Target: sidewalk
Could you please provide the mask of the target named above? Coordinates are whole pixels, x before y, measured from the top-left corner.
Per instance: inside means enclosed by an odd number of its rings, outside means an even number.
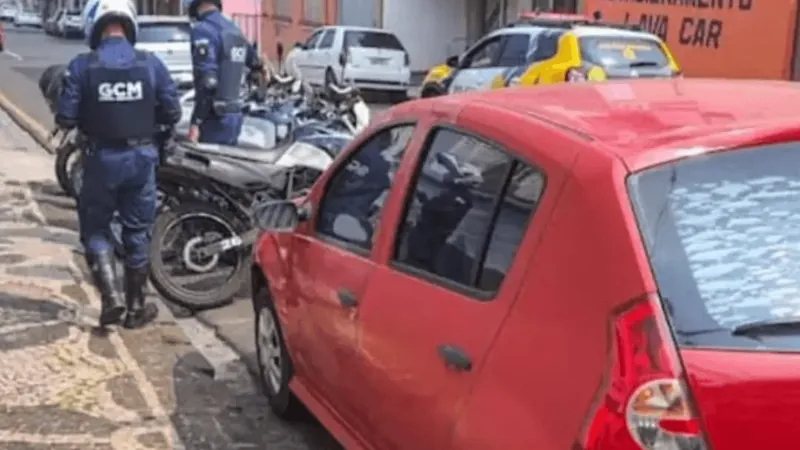
[[[77,239],[73,231],[48,226],[26,183],[42,179],[43,167],[52,168],[52,160],[15,126],[4,113],[0,118],[0,217],[0,381],[0,449],[14,447],[59,449],[66,448],[142,449],[177,448],[176,434],[153,380],[149,379],[117,333],[103,336],[93,332],[100,302],[86,284],[73,252]]]
[[[218,376],[201,349],[196,347],[166,307],[155,325],[139,331],[117,329],[105,334],[95,330],[100,301],[87,282],[74,230],[52,226],[51,206],[44,203],[40,186],[52,186],[53,160],[0,109],[0,256],[0,449],[53,450],[226,450],[230,449],[317,450],[336,448],[327,434],[310,424],[288,424],[270,416],[266,402],[241,363],[228,367],[223,377]]]

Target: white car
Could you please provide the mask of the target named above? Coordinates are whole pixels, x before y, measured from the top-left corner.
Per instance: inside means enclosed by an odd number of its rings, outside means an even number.
[[[345,26],[332,26],[316,29],[304,43],[298,42],[288,56],[309,83],[320,85],[333,81],[352,83],[360,89],[382,91],[392,94],[397,101],[407,99],[411,75],[409,55],[400,41],[394,34],[383,29]]]
[[[67,10],[58,18],[56,26],[57,34],[64,37],[73,37],[71,36],[79,37],[83,35],[83,22],[80,10]]]
[[[41,16],[37,11],[18,10],[17,14],[13,20],[14,25],[18,27],[27,27],[42,28],[42,21]]]
[[[179,89],[187,89],[192,87],[193,78],[190,39],[191,25],[189,19],[184,16],[139,16],[139,30],[135,47],[141,50],[152,52],[164,62]]]
[[[0,4],[0,20],[5,21],[13,21],[17,14],[18,9],[16,3],[12,1],[8,1]]]

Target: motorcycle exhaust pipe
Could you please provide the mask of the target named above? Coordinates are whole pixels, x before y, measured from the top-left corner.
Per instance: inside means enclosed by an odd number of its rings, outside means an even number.
[[[207,244],[196,248],[197,255],[202,258],[208,258],[233,249],[252,246],[256,242],[261,230],[257,228],[254,228],[242,234]]]

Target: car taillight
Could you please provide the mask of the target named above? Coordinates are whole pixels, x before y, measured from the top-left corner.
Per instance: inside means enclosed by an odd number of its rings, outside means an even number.
[[[586,450],[707,450],[697,414],[681,375],[682,371],[671,336],[660,310],[659,299],[653,295],[638,301],[615,318],[612,326],[613,340],[609,372],[597,398],[598,403],[588,420],[582,434],[579,448]]]
[[[565,82],[583,82],[587,81],[586,75],[577,69],[569,69],[566,73],[566,77]]]
[[[406,67],[410,66],[410,56],[407,51],[406,53],[405,51],[405,55],[404,64]]]

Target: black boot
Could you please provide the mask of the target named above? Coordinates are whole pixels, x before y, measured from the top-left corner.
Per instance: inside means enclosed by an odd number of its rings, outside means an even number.
[[[145,303],[145,298],[144,289],[148,279],[149,271],[147,266],[140,268],[132,268],[126,267],[125,272],[125,296],[128,312],[124,322],[124,327],[131,329],[142,328],[155,320],[158,315],[158,309],[156,305],[152,303]]]
[[[105,327],[111,325],[118,324],[121,320],[125,312],[125,307],[118,288],[119,284],[116,272],[113,252],[109,251],[101,253],[93,254],[86,252],[86,258],[95,286],[100,294],[101,302],[101,311],[99,321],[100,327]]]

